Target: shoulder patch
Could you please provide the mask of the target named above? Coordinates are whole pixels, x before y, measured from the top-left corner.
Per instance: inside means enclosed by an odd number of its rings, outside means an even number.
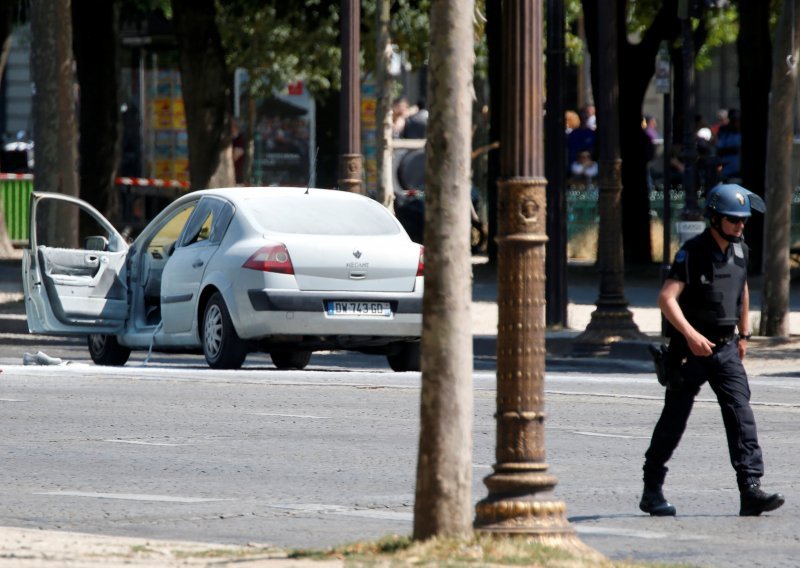
[[[675,263],[680,263],[685,261],[687,254],[685,250],[681,249],[676,254],[675,259]]]

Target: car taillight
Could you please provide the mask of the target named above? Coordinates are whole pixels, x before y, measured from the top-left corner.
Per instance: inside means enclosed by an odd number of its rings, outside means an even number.
[[[418,267],[416,276],[423,276],[424,270],[424,246],[420,245],[420,253],[418,263]]]
[[[244,268],[268,272],[287,274],[294,274],[294,270],[287,248],[281,243],[276,245],[264,246],[254,253],[243,265]]]

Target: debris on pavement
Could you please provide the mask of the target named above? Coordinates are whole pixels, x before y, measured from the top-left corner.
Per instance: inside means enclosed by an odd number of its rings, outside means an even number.
[[[67,364],[60,358],[56,357],[52,357],[41,351],[38,351],[35,355],[27,352],[23,353],[23,365],[62,365]]]

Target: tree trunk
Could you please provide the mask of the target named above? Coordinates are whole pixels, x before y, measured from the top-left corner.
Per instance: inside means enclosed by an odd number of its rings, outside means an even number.
[[[378,0],[376,10],[377,30],[376,60],[378,99],[376,114],[379,146],[377,154],[377,166],[378,170],[377,197],[380,202],[392,212],[394,208],[393,166],[392,105],[392,99],[394,84],[394,80],[390,72],[392,53],[390,30],[390,0]]]
[[[763,196],[766,163],[767,127],[770,102],[769,97],[772,63],[769,24],[771,2],[755,2],[751,0],[739,0],[738,5],[740,27],[737,45],[739,63],[739,92],[741,107],[742,144],[741,149],[741,171],[742,185],[749,190]],[[765,222],[760,215],[754,215],[747,228],[747,238],[751,248],[750,268],[752,273],[760,274],[762,270],[763,227]]]
[[[32,0],[31,5],[31,27],[32,31],[31,58],[34,93],[33,97],[34,149],[34,187],[40,191],[55,191],[74,196],[78,196],[77,161],[76,103],[74,92],[71,15],[70,0]],[[51,235],[57,234],[72,239],[68,244],[78,245],[78,220],[77,216],[60,216],[47,225]]]
[[[414,515],[414,539],[420,540],[438,536],[465,536],[471,533],[472,519],[472,339],[470,329],[471,280],[470,232],[470,184],[472,84],[474,56],[472,0],[434,0],[431,7],[430,110],[426,148],[426,220],[425,225],[426,259],[425,290],[423,304],[421,422]]]
[[[764,245],[764,278],[762,286],[762,309],[759,334],[769,336],[789,336],[789,321],[790,269],[792,179],[793,122],[792,117],[798,77],[797,61],[800,56],[793,30],[800,29],[800,0],[784,0],[776,33],[773,54],[772,85],[769,109],[769,127],[765,197],[768,206],[765,216],[765,234],[769,235],[768,245]],[[786,57],[791,52],[795,64],[789,67]]]
[[[232,155],[231,114],[231,94],[232,76],[228,71],[216,19],[215,0],[171,0],[180,57],[181,82],[187,125],[190,181],[193,189],[201,189],[211,187],[229,187],[235,185],[235,178]]]
[[[11,45],[11,37],[14,9],[16,3],[11,0],[0,1],[0,76],[3,75]],[[9,257],[13,252],[13,246],[10,239],[5,218],[5,213],[2,204],[2,200],[0,200],[0,257]]]
[[[625,33],[620,33],[618,38],[619,74],[619,115],[620,149],[622,161],[622,217],[623,251],[626,264],[633,265],[652,263],[652,255],[650,234],[649,197],[647,181],[647,159],[641,123],[642,119],[642,107],[646,90],[655,71],[655,59],[662,40],[674,38],[677,32],[676,24],[677,4],[675,0],[668,0],[663,3],[652,24],[644,33],[639,43],[631,45]],[[597,28],[597,3],[591,0],[582,0],[588,48],[592,57],[592,67],[591,71],[593,92],[598,94]],[[615,5],[618,29],[624,30],[627,0],[616,0]],[[629,72],[633,68],[637,72]]]
[[[118,96],[119,88],[118,69],[119,21],[119,0],[73,0],[72,12],[74,31],[74,49],[78,81],[80,86],[79,142],[80,155],[84,157],[80,162],[80,195],[99,210],[112,224],[120,221],[119,199],[115,184],[121,149],[121,121]]]

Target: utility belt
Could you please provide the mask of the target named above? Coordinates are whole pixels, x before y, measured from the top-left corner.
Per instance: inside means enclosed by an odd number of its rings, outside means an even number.
[[[717,351],[723,347],[730,343],[736,342],[738,336],[735,331],[735,327],[731,326],[725,326],[712,329],[698,329],[698,331],[710,341],[715,344],[714,351]]]
[[[669,346],[661,344],[651,344],[647,347],[653,359],[657,378],[660,384],[670,389],[678,389],[683,385],[685,378],[683,374],[683,368],[690,354],[685,338],[680,333],[674,333],[671,337]],[[697,330],[714,344],[713,352],[717,352],[728,344],[736,341],[738,337],[733,326],[725,326],[712,329],[699,329]]]

